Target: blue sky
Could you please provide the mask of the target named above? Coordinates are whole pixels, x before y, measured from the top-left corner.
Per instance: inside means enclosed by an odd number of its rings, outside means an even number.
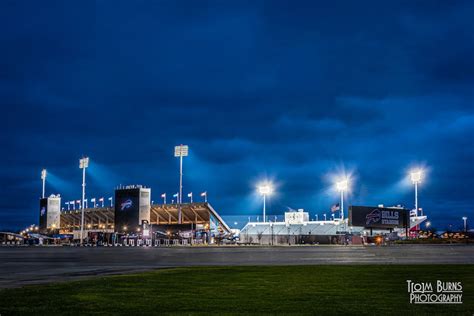
[[[424,167],[427,175],[420,187],[420,203],[436,228],[462,224],[461,216],[474,217],[474,177],[472,140],[474,135],[474,25],[474,3],[470,1],[341,1],[333,4],[315,1],[164,1],[5,1],[0,4],[0,98],[5,117],[1,126],[0,227],[21,227],[38,221],[38,199],[41,193],[40,170],[48,168],[47,194],[61,193],[65,200],[79,199],[81,191],[81,175],[77,161],[83,154],[91,157],[87,186],[89,197],[110,196],[118,184],[143,184],[151,187],[154,201],[165,191],[170,196],[178,189],[178,162],[173,156],[173,146],[182,143],[190,145],[190,156],[185,159],[184,192],[208,190],[210,203],[223,215],[255,216],[261,212],[261,201],[255,193],[255,185],[268,178],[276,183],[276,193],[270,200],[269,214],[282,214],[286,208],[305,208],[313,214],[326,212],[339,199],[332,182],[341,174],[351,175],[351,189],[347,204],[399,204],[413,208],[414,193],[407,174],[412,167]]]

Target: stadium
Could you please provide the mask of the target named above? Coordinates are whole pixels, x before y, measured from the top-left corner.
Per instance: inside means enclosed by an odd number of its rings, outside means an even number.
[[[374,236],[386,235],[392,239],[406,238],[420,226],[427,218],[399,206],[393,207],[386,207],[379,205],[375,207],[349,206],[349,218],[332,216],[332,220],[309,220],[309,213],[303,210],[285,212],[283,221],[249,221],[240,231],[231,229],[209,202],[191,203],[151,204],[151,189],[140,185],[119,187],[115,191],[114,204],[89,208],[68,210],[63,208],[60,195],[53,195],[40,199],[38,232],[29,233],[41,243],[50,238],[69,241],[82,241],[87,244],[102,245],[145,246],[156,246],[229,243],[236,242],[249,245],[340,244],[364,244],[371,241]]]
[[[109,198],[110,205],[106,207],[103,198],[90,200],[92,207],[88,207],[88,201],[85,197],[85,180],[90,158],[84,157],[79,160],[79,168],[83,171],[82,200],[62,202],[60,194],[45,197],[45,185],[47,173],[43,168],[41,175],[43,192],[39,205],[39,226],[28,229],[22,233],[33,239],[33,243],[38,243],[63,241],[77,244],[116,246],[155,246],[236,243],[251,245],[338,244],[364,244],[379,240],[380,235],[390,239],[407,238],[416,234],[421,223],[426,221],[427,217],[419,214],[417,189],[423,175],[422,170],[414,170],[411,174],[411,180],[415,187],[415,210],[409,210],[399,206],[387,207],[383,205],[371,206],[361,206],[349,205],[348,210],[348,217],[344,218],[344,194],[349,188],[349,178],[344,178],[336,183],[336,187],[340,194],[341,202],[331,208],[332,218],[328,221],[324,213],[324,220],[310,220],[309,213],[302,209],[285,212],[283,221],[269,221],[266,215],[266,198],[273,193],[273,184],[266,182],[258,185],[258,192],[263,198],[263,222],[248,222],[241,230],[231,229],[207,200],[207,192],[202,193],[205,199],[202,203],[192,203],[192,192],[190,203],[183,203],[182,195],[183,181],[183,157],[188,156],[188,145],[177,145],[173,154],[180,160],[179,192],[174,195],[176,202],[166,203],[166,194],[162,195],[163,204],[155,204],[151,199],[151,189],[141,185],[120,186],[115,188],[114,196]],[[19,236],[10,236],[16,240]]]

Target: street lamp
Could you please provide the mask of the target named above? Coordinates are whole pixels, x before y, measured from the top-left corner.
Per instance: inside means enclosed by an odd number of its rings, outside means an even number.
[[[85,191],[86,184],[85,182],[86,168],[88,167],[89,163],[89,159],[88,157],[84,157],[79,160],[79,168],[82,169],[83,173],[82,192],[81,212],[81,232],[80,230],[81,245],[83,244],[83,240],[84,220],[84,211]]]
[[[344,220],[344,192],[348,190],[349,182],[347,178],[336,183],[336,187],[338,191],[340,191],[341,202],[340,203],[341,216],[341,220]]]
[[[260,185],[258,188],[259,193],[263,196],[263,222],[266,222],[266,197],[267,195],[271,195],[273,191],[273,188],[271,184],[267,183],[266,184]]]
[[[41,173],[42,185],[42,198],[45,198],[45,183],[47,175],[47,171],[46,169],[42,169]]]
[[[467,217],[465,216],[463,218],[462,216],[462,220],[464,221],[464,232],[467,232]]]
[[[175,145],[175,149],[174,156],[180,158],[180,181],[179,186],[178,207],[178,223],[181,224],[182,218],[181,210],[182,196],[182,191],[183,165],[183,157],[189,156],[188,155],[188,146],[186,145],[182,145],[176,146]]]

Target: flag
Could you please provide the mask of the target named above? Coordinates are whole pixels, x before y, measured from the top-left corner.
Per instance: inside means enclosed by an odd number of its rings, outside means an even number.
[[[193,194],[192,193],[191,191],[190,194],[189,192],[187,196],[190,198],[191,198]]]
[[[340,204],[338,203],[336,204],[335,204],[331,206],[331,212],[335,212],[340,210]]]
[[[78,204],[81,204],[81,200],[76,200],[77,205]]]
[[[96,202],[96,198],[92,198],[91,201],[91,203],[95,203]]]
[[[104,200],[104,198],[102,196],[99,200],[99,202],[103,202]]]
[[[111,201],[112,201],[112,197],[109,197],[108,200]]]
[[[176,198],[179,196],[179,193],[176,193],[172,196]]]
[[[203,197],[207,196],[207,191],[201,193],[201,197]]]
[[[161,194],[161,198],[164,198],[162,199],[166,198],[166,193],[162,193],[164,194]]]

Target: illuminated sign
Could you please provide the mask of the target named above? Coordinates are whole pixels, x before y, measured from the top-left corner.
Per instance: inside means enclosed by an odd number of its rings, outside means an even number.
[[[133,205],[132,200],[130,199],[129,199],[125,200],[125,201],[121,203],[121,211],[123,211],[132,207]]]
[[[400,228],[407,226],[408,222],[408,210],[403,209],[399,208],[381,208],[377,207],[355,206],[351,206],[349,209],[349,224],[353,226],[360,226],[368,228],[384,228],[388,229],[397,227]]]

